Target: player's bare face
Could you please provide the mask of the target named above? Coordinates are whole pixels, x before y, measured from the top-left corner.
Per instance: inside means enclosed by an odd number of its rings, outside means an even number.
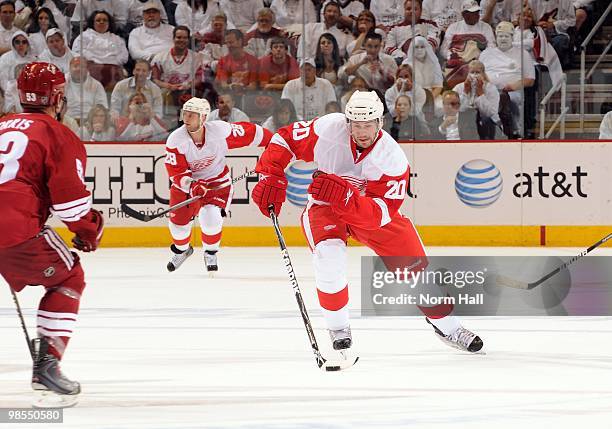
[[[200,114],[195,112],[183,111],[183,121],[186,127],[188,132],[193,133],[197,132],[200,128]]]
[[[378,120],[373,120],[371,121],[365,121],[361,122],[351,121],[349,125],[351,135],[353,139],[358,146],[362,148],[367,148],[373,144],[378,133]]]

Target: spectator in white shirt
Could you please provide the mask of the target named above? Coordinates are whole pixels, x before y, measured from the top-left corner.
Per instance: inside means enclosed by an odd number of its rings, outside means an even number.
[[[284,37],[283,31],[273,25],[275,25],[275,17],[273,12],[268,8],[262,8],[257,13],[257,22],[255,28],[245,34],[245,51],[259,59],[270,53],[272,39],[278,37]]]
[[[239,29],[245,34],[250,31],[256,22],[257,16],[257,12],[264,7],[264,2],[261,0],[220,0],[220,5],[222,9],[233,23],[235,27]]]
[[[125,0],[78,0],[71,18],[72,30],[73,37],[79,34],[79,21],[88,19],[95,11],[105,11],[112,16],[116,32],[123,35],[127,24],[128,8],[129,1]]]
[[[126,33],[130,33],[133,29],[142,25],[145,19],[144,14],[145,7],[150,8],[156,7],[160,13],[160,21],[166,24],[168,23],[168,16],[161,0],[125,0],[129,1],[128,6],[128,12]]]
[[[518,17],[520,13],[522,5],[522,0],[482,0],[480,4],[481,10],[481,20],[489,24],[494,28],[502,21],[511,22],[515,21]]]
[[[91,109],[84,124],[81,128],[81,139],[84,141],[114,141],[116,136],[115,129],[111,116],[108,109],[105,106],[98,104]]]
[[[67,77],[66,87],[67,109],[67,114],[81,123],[86,119],[92,107],[98,104],[108,107],[108,103],[105,91],[101,83],[90,76],[87,67],[87,61],[81,57],[74,57],[70,63],[70,73]]]
[[[575,9],[572,0],[558,0],[554,1],[544,0],[528,0],[533,11],[537,21],[537,25],[543,29],[548,39],[555,50],[559,58],[564,69],[571,66],[572,49],[570,49],[570,38],[568,34],[568,30],[576,25],[576,18]]]
[[[167,104],[172,104],[172,106],[180,106],[184,98],[191,97],[191,88],[197,86],[197,82],[201,82],[201,73],[200,66],[203,57],[200,53],[196,53],[189,49],[190,32],[189,28],[179,25],[174,28],[173,33],[173,47],[155,55],[152,64],[152,81],[160,87]]]
[[[311,58],[316,55],[317,45],[320,36],[324,33],[330,33],[335,37],[339,47],[341,57],[344,58],[346,55],[346,47],[352,38],[341,30],[338,26],[338,21],[341,15],[339,6],[337,2],[333,1],[326,4],[324,11],[324,22],[307,23],[304,27],[304,33],[299,37],[298,44],[297,58]]]
[[[182,25],[188,27],[192,33],[204,34],[210,31],[213,17],[224,12],[221,7],[219,1],[215,0],[182,0],[177,5],[175,12],[175,18],[177,26]],[[235,27],[230,17],[226,14],[227,18],[227,29],[233,29]],[[191,3],[195,6],[195,10],[192,10]]]
[[[88,22],[88,29],[75,39],[72,50],[77,55],[85,57],[90,63],[88,67],[90,72],[94,78],[102,83],[105,88],[111,90],[118,81],[123,79],[126,75],[123,66],[128,60],[129,56],[125,41],[115,33],[114,21],[112,16],[107,11],[97,11],[90,16]]]
[[[394,115],[394,108],[397,97],[405,95],[411,98],[411,104],[415,110],[415,115],[421,116],[424,112],[425,105],[427,100],[427,95],[425,91],[418,83],[413,81],[413,70],[409,64],[403,64],[398,67],[395,83],[385,92],[385,103],[391,115]],[[433,104],[430,108],[433,112]]]
[[[492,29],[490,25],[481,21],[479,16],[480,8],[476,0],[465,0],[462,5],[462,15],[463,19],[449,26],[444,36],[444,39],[440,48],[440,53],[443,58],[448,59],[451,57],[451,53],[455,53],[459,54],[464,50],[460,48],[465,45],[468,40],[475,40],[480,44],[484,45],[480,51],[484,50],[488,46],[495,46],[495,37]]]
[[[375,16],[379,27],[386,31],[391,27],[402,22],[403,18],[403,4],[401,0],[372,0],[370,4],[370,10]]]
[[[464,0],[423,0],[422,17],[426,20],[431,20],[435,22],[440,31],[444,32],[452,24],[461,20],[462,8],[462,4]]]
[[[228,92],[218,95],[217,104],[217,109],[214,110],[207,116],[206,121],[220,120],[227,122],[249,122],[250,119],[246,113],[235,107],[233,96]]]
[[[229,54],[229,50],[225,44],[225,36],[227,25],[227,18],[225,14],[220,13],[213,17],[211,26],[212,30],[202,35],[197,32],[194,36],[197,42],[196,49],[201,51],[203,58],[202,65],[210,81],[214,81],[217,65],[220,59]]]
[[[338,44],[334,36],[329,33],[323,33],[319,38],[318,45],[315,58],[315,62],[317,67],[317,76],[326,79],[335,86],[336,92],[341,88],[340,75],[339,73],[343,62],[340,56]]]
[[[149,1],[143,5],[142,9],[143,17],[143,25],[130,31],[128,46],[130,55],[134,60],[143,59],[150,61],[158,53],[166,50],[172,48],[172,38],[173,26],[162,23],[162,16],[160,7],[153,1]]]
[[[128,100],[134,93],[139,92],[143,93],[148,99],[155,114],[161,118],[163,115],[163,102],[160,88],[150,80],[151,68],[148,61],[140,59],[136,60],[133,71],[133,76],[125,79],[117,83],[111,95],[111,112],[114,118],[119,116],[125,109],[128,104]]]
[[[443,84],[443,74],[438,59],[431,46],[425,38],[421,36],[416,36],[408,51],[407,55],[402,64],[410,64],[412,68],[414,76],[414,81],[418,83],[421,87],[430,91],[435,99],[441,95]]]
[[[490,80],[498,89],[501,97],[500,106],[500,116],[506,135],[510,138],[516,138],[519,134],[519,123],[523,102],[523,89],[533,86],[535,82],[535,64],[528,52],[519,46],[513,46],[514,26],[509,22],[500,22],[496,29],[496,35],[497,47],[488,47],[480,56],[480,60],[484,65]]]
[[[302,77],[288,81],[283,90],[280,98],[286,98],[292,101],[298,116],[305,120],[310,120],[314,118],[325,114],[325,108],[328,102],[333,101],[337,101],[333,86],[328,80],[316,77],[316,65],[314,59],[309,58],[301,61],[301,69]]]
[[[23,31],[19,30],[13,34],[12,43],[13,51],[7,52],[0,57],[0,85],[5,92],[7,101],[7,107],[19,113],[23,111],[19,100],[17,88],[17,78],[21,70],[25,64],[32,61],[36,61],[36,57],[31,52],[31,48],[26,35]]]
[[[438,48],[440,41],[440,31],[434,21],[422,19],[422,0],[406,0],[404,3],[404,21],[398,25],[391,28],[387,37],[385,44],[386,53],[391,54],[399,63],[405,58],[415,36],[422,36],[430,43],[434,51]]]
[[[461,106],[460,112],[463,112],[469,109],[475,109],[477,113],[476,122],[479,138],[485,140],[491,140],[495,139],[496,131],[497,127],[500,122],[499,113],[499,104],[500,96],[496,87],[489,80],[486,74],[484,65],[479,60],[472,60],[469,64],[469,71],[466,80],[453,88],[460,96]]]
[[[72,51],[67,47],[64,33],[58,28],[52,28],[46,32],[46,41],[47,47],[39,56],[39,60],[51,63],[57,66],[65,75],[69,73],[70,70],[69,65],[73,57]]]
[[[489,46],[495,46],[495,37],[492,29],[490,25],[481,21],[479,13],[480,7],[475,0],[465,0],[462,4],[462,14],[463,20],[451,24],[446,31],[440,50],[440,54],[446,61],[446,78],[451,88],[458,83],[464,81],[467,70],[466,66],[472,59],[478,59],[481,52]]]
[[[366,37],[364,45],[366,52],[359,54],[350,57],[345,66],[340,69],[340,78],[347,79],[351,76],[359,76],[364,79],[369,87],[384,93],[394,82],[397,69],[397,65],[395,61],[390,55],[382,53],[382,36],[372,30]]]
[[[282,28],[284,28],[295,24],[300,25],[303,23],[313,23],[317,22],[317,14],[312,0],[271,0],[270,8],[275,14],[277,24]]]
[[[13,1],[8,0],[0,1],[0,55],[1,55],[11,50],[11,40],[14,33],[20,29],[14,26],[15,14],[15,5]]]
[[[160,118],[156,116],[152,108],[145,95],[140,92],[136,92],[129,98],[127,108],[124,112],[124,116],[119,117],[116,122],[117,126],[117,139],[125,141],[157,141],[162,140],[168,135],[168,131]]]
[[[28,38],[30,42],[32,50],[36,55],[40,55],[47,47],[45,36],[48,30],[52,28],[58,28],[58,26],[51,11],[47,8],[42,8],[36,9],[36,11],[31,18],[30,24],[27,28]]]
[[[341,7],[340,9],[341,13],[340,22],[340,26],[343,28],[352,29],[354,26],[357,18],[360,13],[364,10],[366,10],[366,3],[371,3],[368,0],[324,0],[322,5],[320,9],[320,20],[322,21],[324,17],[324,9],[327,3],[331,1],[337,1]]]

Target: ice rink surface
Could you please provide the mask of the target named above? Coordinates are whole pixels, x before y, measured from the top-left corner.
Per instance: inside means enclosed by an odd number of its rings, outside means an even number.
[[[78,406],[64,411],[64,423],[46,427],[77,428],[182,428],[296,429],[505,428],[609,428],[612,423],[612,317],[463,318],[463,323],[484,338],[486,355],[467,355],[444,346],[422,318],[361,318],[359,312],[359,256],[369,254],[366,248],[349,248],[349,263],[353,338],[361,359],[353,368],[339,373],[322,373],[316,366],[277,248],[225,248],[219,253],[220,274],[210,280],[204,272],[201,248],[176,273],[166,273],[167,249],[104,249],[83,257],[88,285],[83,296],[78,327],[62,364],[66,375],[81,382],[83,390]],[[8,288],[0,279],[0,357],[0,407],[29,407],[33,397],[30,389],[31,363]],[[304,248],[291,248],[290,252],[321,348],[327,352],[331,347],[317,303],[309,251]],[[428,248],[430,255],[554,254],[575,255],[582,249]],[[27,288],[19,295],[32,334],[35,328],[35,310],[43,289]],[[611,249],[600,249],[597,254],[612,254]],[[0,426],[26,428],[26,424]]]

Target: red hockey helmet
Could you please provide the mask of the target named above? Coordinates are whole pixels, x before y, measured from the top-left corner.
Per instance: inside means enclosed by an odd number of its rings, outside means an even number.
[[[25,65],[20,74],[17,80],[20,101],[23,106],[39,106],[44,107],[56,104],[57,91],[57,87],[65,83],[65,77],[61,70],[53,64],[42,62],[33,62]]]

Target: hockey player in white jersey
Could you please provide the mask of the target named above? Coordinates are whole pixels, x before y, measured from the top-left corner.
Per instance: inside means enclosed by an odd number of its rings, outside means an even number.
[[[223,219],[232,199],[232,185],[230,173],[225,157],[229,149],[250,146],[267,146],[272,133],[258,125],[245,122],[229,123],[221,121],[205,121],[211,110],[207,100],[194,97],[184,103],[181,112],[181,119],[184,124],[169,135],[166,144],[165,164],[171,181],[170,196],[170,206],[174,205],[196,196],[201,197],[192,203],[170,213],[169,227],[173,242],[171,246],[171,258],[167,265],[168,272],[176,270],[195,251],[191,245],[192,219],[197,216],[201,227],[201,237],[204,249],[204,260],[207,271],[211,274],[218,270],[217,253],[220,247]]]
[[[320,305],[335,349],[344,352],[353,345],[349,321],[346,246],[349,235],[381,256],[389,271],[407,268],[414,272],[426,267],[428,263],[421,240],[411,221],[399,212],[408,188],[409,166],[406,156],[396,141],[382,129],[383,105],[375,92],[356,91],[348,101],[344,114],[333,113],[308,122],[296,122],[278,130],[258,162],[256,171],[260,173],[260,180],[253,190],[253,198],[264,215],[269,216],[268,207],[273,206],[278,215],[286,196],[287,182],[284,173],[286,166],[294,159],[317,162],[318,170],[308,190],[309,200],[301,219],[303,230],[313,254],[316,287]],[[470,352],[478,352],[484,343],[478,336],[463,327],[456,316],[452,315],[453,306],[445,304],[431,307],[419,307],[437,334],[448,345]]]

